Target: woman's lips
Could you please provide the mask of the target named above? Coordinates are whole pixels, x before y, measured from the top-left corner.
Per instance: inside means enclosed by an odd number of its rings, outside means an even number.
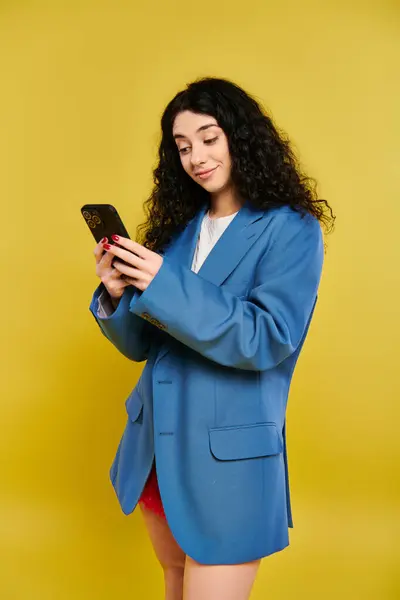
[[[206,179],[210,177],[215,171],[217,167],[213,168],[215,169],[209,170],[201,174],[196,175],[201,179]]]

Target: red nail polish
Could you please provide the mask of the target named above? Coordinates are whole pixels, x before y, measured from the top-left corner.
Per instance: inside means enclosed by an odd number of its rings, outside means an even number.
[[[115,235],[113,235],[111,236],[114,241],[118,241],[119,240],[119,236]]]
[[[109,250],[111,247],[111,245],[109,244],[104,244],[103,247],[104,249]]]
[[[101,243],[103,243],[103,244],[107,242],[109,240],[107,239],[109,238],[105,237],[103,239],[102,237]]]

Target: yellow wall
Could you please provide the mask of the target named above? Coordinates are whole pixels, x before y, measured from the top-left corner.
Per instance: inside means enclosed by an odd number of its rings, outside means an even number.
[[[288,131],[310,173],[319,179],[321,196],[328,198],[338,215],[336,233],[330,237],[318,308],[293,383],[288,412],[288,444],[295,527],[289,549],[265,559],[254,589],[254,599],[399,599],[400,583],[395,577],[399,528],[399,443],[399,232],[399,95],[395,77],[399,59],[399,5],[388,0],[357,1],[215,2],[136,2],[89,0],[54,2],[3,0],[0,5],[0,140],[2,369],[1,374],[0,597],[5,600],[97,600],[116,598],[162,598],[163,580],[138,511],[128,518],[121,513],[108,479],[108,470],[125,423],[124,400],[139,376],[139,368],[117,353],[100,332],[87,307],[98,281],[94,273],[93,241],[78,211],[84,202],[113,202],[133,234],[142,216],[142,203],[150,188],[158,140],[160,113],[171,97],[188,82],[201,75],[229,76],[269,106],[278,124]]]

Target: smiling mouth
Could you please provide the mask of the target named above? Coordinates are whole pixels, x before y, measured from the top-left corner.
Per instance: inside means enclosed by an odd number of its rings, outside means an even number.
[[[212,175],[212,174],[216,169],[217,167],[214,168],[197,174],[195,175],[201,179],[205,179]]]

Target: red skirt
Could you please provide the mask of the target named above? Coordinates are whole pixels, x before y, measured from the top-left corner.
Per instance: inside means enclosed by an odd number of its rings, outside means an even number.
[[[158,484],[156,470],[155,465],[155,461],[154,461],[149,475],[141,495],[139,499],[139,503],[147,509],[153,512],[166,519],[164,509],[162,503],[159,489]]]

